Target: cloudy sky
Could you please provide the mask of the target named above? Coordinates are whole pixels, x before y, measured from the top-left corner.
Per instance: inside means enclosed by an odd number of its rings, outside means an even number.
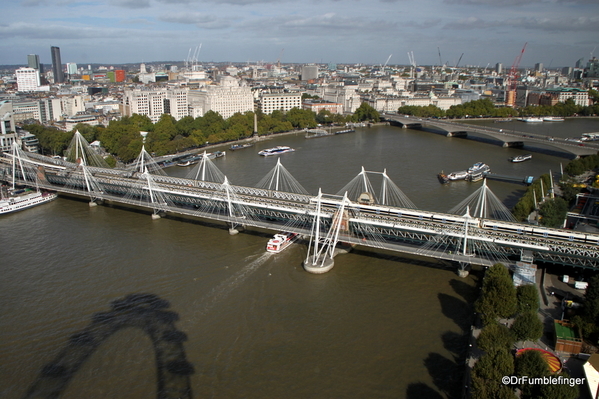
[[[160,61],[182,61],[201,44],[198,61],[277,62],[310,63],[315,62],[383,64],[392,53],[389,64],[409,64],[408,54],[411,50],[418,65],[438,65],[440,61],[454,67],[463,52],[460,65],[495,65],[498,61],[508,68],[528,42],[521,64],[527,67],[541,61],[546,67],[571,66],[580,58],[589,59],[592,52],[599,57],[599,0],[259,0],[11,0],[2,3],[0,29],[0,64],[26,64],[28,54],[38,54],[43,63],[51,63],[50,46],[61,47],[62,63],[130,63]]]

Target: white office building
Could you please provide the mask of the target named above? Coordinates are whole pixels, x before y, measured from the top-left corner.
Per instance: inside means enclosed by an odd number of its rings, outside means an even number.
[[[193,90],[189,91],[189,100],[190,114],[195,118],[203,116],[206,112],[211,111],[218,112],[225,120],[237,112],[242,113],[254,110],[254,99],[250,88],[244,85],[240,85],[238,79],[228,76],[223,76],[220,81],[220,85],[210,85],[198,90]]]
[[[284,112],[291,110],[292,108],[296,108],[301,109],[302,106],[301,95],[300,93],[264,93],[260,95],[260,99],[261,109],[264,114],[270,114],[276,110],[280,110]]]
[[[23,92],[38,91],[40,84],[40,79],[39,70],[33,68],[25,67],[21,67],[15,71],[17,83],[17,91]]]
[[[177,120],[189,115],[188,98],[189,90],[186,88],[179,88],[175,89],[169,88],[165,88],[147,89],[143,89],[125,90],[123,97],[123,115],[128,116],[135,114],[148,116],[154,123],[158,122],[163,114],[169,114]]]

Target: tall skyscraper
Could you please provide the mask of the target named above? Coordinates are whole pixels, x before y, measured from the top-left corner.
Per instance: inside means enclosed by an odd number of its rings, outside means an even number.
[[[60,52],[60,48],[58,47],[52,46],[51,49],[52,60],[52,64],[54,79],[54,83],[64,83],[64,73],[62,67]]]
[[[28,55],[28,67],[30,68],[37,69],[41,75],[44,71],[43,70],[43,64],[41,64],[39,59],[39,55],[35,54],[32,54]]]

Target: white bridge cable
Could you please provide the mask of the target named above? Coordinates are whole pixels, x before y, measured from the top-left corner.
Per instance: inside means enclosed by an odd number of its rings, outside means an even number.
[[[174,207],[174,204],[154,180],[154,175],[150,174],[147,168],[137,181],[128,184],[129,187],[124,196],[125,202],[132,204],[153,209],[155,214],[161,211],[166,212],[169,207]]]
[[[12,186],[13,190],[17,181],[22,181],[25,185],[32,183],[37,187],[39,182],[40,177],[43,173],[38,173],[38,168],[32,162],[16,141],[12,145],[12,150],[10,154],[5,154],[11,157],[11,176]]]
[[[251,221],[258,221],[254,211],[240,199],[236,191],[236,187],[230,184],[225,176],[224,181],[209,199],[202,201],[196,205],[196,214],[200,217],[206,217],[207,214],[218,220],[223,220],[231,223],[233,228],[239,225],[244,225]]]
[[[349,200],[360,202],[367,200],[372,204],[386,205],[396,207],[412,209],[418,209],[415,205],[403,192],[388,176],[385,169],[382,173],[366,171],[363,166],[361,172],[336,194],[340,196],[347,192]],[[368,176],[370,174],[378,177],[382,177],[380,185],[380,194],[376,196],[372,183]],[[364,193],[368,193],[371,198],[365,198]]]
[[[309,195],[308,191],[304,189],[304,188],[291,174],[281,163],[279,158],[275,167],[258,183],[255,187],[273,191],[279,191],[300,194]]]
[[[75,170],[72,170],[63,172],[66,176],[66,180],[64,184],[64,187],[85,196],[89,196],[92,201],[103,197],[104,190],[99,182],[95,178],[89,169],[89,168],[84,162],[82,158],[78,158],[79,162]]]
[[[126,170],[133,170],[141,174],[145,173],[146,169],[150,174],[166,176],[167,175],[164,171],[153,158],[145,149],[145,145],[144,145],[139,155],[131,164],[127,165]]]
[[[204,152],[199,163],[194,166],[191,171],[187,174],[185,178],[194,180],[203,181],[213,182],[222,184],[225,180],[225,175],[214,164],[205,151]]]
[[[86,165],[95,167],[110,168],[104,159],[104,158],[95,151],[78,131],[76,131],[68,147],[65,152],[65,156],[66,160],[73,163],[77,163],[81,159]]]
[[[472,216],[476,218],[493,219],[513,222],[517,222],[511,212],[488,187],[485,179],[481,187],[449,211],[449,213],[463,215],[467,209],[471,210],[473,214]]]

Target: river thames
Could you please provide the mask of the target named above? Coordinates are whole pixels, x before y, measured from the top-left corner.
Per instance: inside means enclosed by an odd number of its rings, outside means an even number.
[[[307,247],[297,244],[277,256],[265,253],[265,244],[272,233],[251,230],[230,237],[226,226],[203,221],[168,218],[153,221],[149,214],[110,206],[89,207],[86,200],[61,198],[51,203],[0,218],[0,272],[0,398],[23,398],[33,386],[42,389],[52,376],[60,375],[57,366],[75,357],[72,337],[99,326],[97,313],[111,311],[111,302],[131,294],[150,294],[167,302],[177,330],[185,333],[184,358],[194,367],[189,379],[193,398],[453,398],[461,396],[464,360],[479,275],[478,271],[461,280],[451,265],[433,259],[408,257],[362,249],[335,258],[335,267],[325,275],[309,275],[301,266]],[[507,158],[531,152],[526,149],[511,149],[471,140],[449,138],[429,132],[380,125],[347,134],[308,140],[301,134],[277,136],[213,161],[233,184],[254,186],[276,165],[277,157],[258,157],[257,150],[287,144],[297,151],[279,156],[284,166],[310,192],[335,194],[362,169],[386,173],[420,209],[446,212],[480,187],[481,183],[457,182],[443,186],[437,181],[437,172],[463,170],[480,161],[490,164],[492,172],[520,176],[557,172],[568,160],[550,153],[534,153],[531,162],[512,164]],[[156,342],[146,333],[155,325],[151,319],[145,331],[132,321],[112,330],[79,361],[66,386],[60,386],[61,398],[155,398],[158,384],[169,384],[157,374]],[[506,128],[559,137],[577,137],[586,132],[599,132],[599,119],[575,119],[559,123],[531,125],[516,121],[502,124]],[[526,188],[522,185],[490,180],[489,187],[510,208]],[[167,173],[183,177],[190,169],[173,167]]]

